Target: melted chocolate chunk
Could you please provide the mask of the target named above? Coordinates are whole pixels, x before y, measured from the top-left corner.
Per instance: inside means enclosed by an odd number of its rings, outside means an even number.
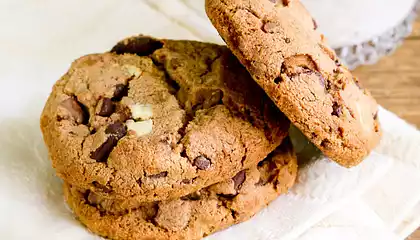
[[[283,81],[281,77],[277,77],[274,79],[274,83],[277,84],[281,83]]]
[[[277,4],[275,3],[281,2],[284,6],[288,6],[290,2],[290,0],[268,0],[271,2]]]
[[[125,136],[127,133],[127,128],[124,124],[120,122],[116,122],[116,123],[111,124],[106,128],[105,132],[106,134],[110,134],[116,137],[117,139],[118,140]]]
[[[81,124],[87,124],[89,121],[89,112],[86,106],[85,106],[74,98],[67,98],[69,99],[63,101],[60,105],[61,106],[67,110],[70,115],[70,118],[74,120],[76,123]]]
[[[183,179],[181,182],[181,183],[185,184],[189,184],[193,181],[190,179]]]
[[[239,190],[241,187],[246,178],[246,175],[245,170],[243,170],[241,171],[235,175],[232,179],[234,182],[234,186],[235,190]]]
[[[116,137],[114,136],[110,136],[102,145],[93,152],[91,153],[90,157],[98,162],[106,162],[112,150],[117,144],[118,141]]]
[[[158,49],[162,48],[164,44],[160,41],[146,36],[139,36],[137,37],[128,39],[128,40],[120,42],[115,46],[112,48],[111,52],[114,52],[118,54],[130,53],[139,55],[140,56],[147,56],[151,54]]]
[[[326,149],[330,149],[332,145],[330,141],[328,139],[324,139],[321,143],[320,145],[321,147]]]
[[[104,117],[108,117],[113,113],[115,109],[115,105],[114,104],[110,98],[103,98],[102,101],[102,105],[100,110],[98,114],[99,115]]]
[[[292,77],[301,74],[309,74],[313,72],[318,72],[318,68],[316,63],[310,55],[306,54],[299,54],[292,56],[285,59],[281,67],[281,73],[284,73],[290,77]]]
[[[180,198],[183,200],[185,200],[196,201],[201,199],[201,195],[200,192],[196,192],[192,193],[183,197]]]
[[[121,84],[117,84],[115,87],[114,96],[112,99],[112,101],[120,101],[123,97],[128,95],[128,85]]]
[[[197,167],[197,168],[201,170],[205,170],[209,168],[211,164],[211,161],[207,158],[203,156],[200,156],[196,158],[195,157],[193,165]]]
[[[336,102],[335,101],[332,107],[333,110],[331,114],[335,116],[340,117],[342,113],[342,107]]]
[[[339,67],[341,66],[341,63],[339,59],[336,59],[335,62],[336,66]]]
[[[113,191],[108,187],[99,183],[95,181],[91,183],[95,186],[94,187],[105,193],[109,193]]]
[[[156,179],[157,178],[159,178],[166,177],[168,173],[169,172],[165,171],[157,174],[147,176],[150,178]]]
[[[110,124],[105,131],[106,134],[110,134],[110,135],[104,143],[98,148],[93,152],[91,153],[90,157],[95,160],[99,162],[106,162],[111,152],[121,138],[125,136],[127,132],[127,129],[125,125],[119,122],[111,124]]]

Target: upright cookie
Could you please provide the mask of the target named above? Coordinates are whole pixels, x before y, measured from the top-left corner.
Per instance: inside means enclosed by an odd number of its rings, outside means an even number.
[[[362,89],[358,81],[345,67],[341,65],[335,54],[326,44],[322,36],[316,30],[316,24],[298,0],[206,0],[206,11],[210,19],[228,46],[252,75],[254,79],[267,93],[286,116],[319,148],[328,156],[343,166],[350,167],[359,164],[379,142],[381,132],[377,116],[378,107],[376,102],[367,90]]]
[[[211,44],[187,41],[158,40],[142,37],[135,37],[118,44],[111,53],[88,55],[75,61],[68,72],[56,83],[41,116],[41,127],[50,156],[59,176],[70,184],[83,189],[89,189],[104,197],[125,199],[132,198],[134,202],[143,201],[153,201],[179,197],[233,176],[241,170],[257,164],[279,145],[287,134],[289,122],[254,81],[226,47]],[[135,50],[138,55],[122,53],[126,51]]]
[[[79,220],[93,232],[97,234],[111,239],[138,240],[154,239],[159,240],[189,240],[200,239],[212,233],[247,220],[279,195],[286,192],[294,183],[297,172],[297,165],[295,156],[287,144],[272,154],[265,160],[259,163],[257,167],[241,171],[231,179],[216,184],[179,199],[169,201],[145,203],[133,210],[122,212],[109,212],[109,207],[120,203],[102,199],[94,193],[84,190],[80,190],[68,184],[64,184],[64,191],[67,202]]]

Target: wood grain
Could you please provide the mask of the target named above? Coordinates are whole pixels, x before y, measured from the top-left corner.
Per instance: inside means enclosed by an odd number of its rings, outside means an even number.
[[[413,31],[411,36],[409,37],[412,38],[420,38],[420,21],[418,20],[417,20],[414,25],[413,27]]]
[[[384,58],[375,65],[360,67],[354,71],[355,75],[359,77],[363,85],[369,89],[377,100],[382,106],[395,113],[404,119],[420,128],[420,19],[418,19],[413,27],[413,31],[410,37],[406,39],[402,46],[394,53],[390,56]],[[420,227],[416,232],[411,235],[407,240],[420,240]]]

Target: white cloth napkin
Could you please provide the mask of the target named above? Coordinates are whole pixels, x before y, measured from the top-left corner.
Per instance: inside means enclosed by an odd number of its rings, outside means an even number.
[[[107,0],[39,1],[8,0],[0,2],[0,80],[2,89],[0,99],[0,239],[97,239],[75,220],[63,201],[61,183],[51,167],[39,128],[39,115],[54,82],[66,71],[73,60],[84,54],[107,51],[121,38],[140,33],[150,34],[158,37],[202,40],[221,43],[220,39],[208,20],[202,16],[202,2],[193,0],[184,1],[176,0],[133,0],[117,1]],[[384,137],[379,147],[360,165],[351,169],[345,169],[325,158],[315,158],[301,168],[298,183],[289,194],[280,197],[251,220],[208,237],[212,239],[356,239],[403,239],[420,224],[420,132],[388,111],[381,109],[379,114],[384,130]],[[318,154],[316,150],[302,138],[296,130],[292,130],[297,148],[302,158]]]

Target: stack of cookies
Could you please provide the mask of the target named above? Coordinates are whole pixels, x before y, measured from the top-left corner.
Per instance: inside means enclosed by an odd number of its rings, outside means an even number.
[[[41,116],[41,127],[51,160],[58,176],[64,180],[65,199],[77,218],[94,233],[112,239],[200,239],[214,232],[247,220],[294,184],[297,173],[297,161],[288,134],[290,121],[329,157],[346,167],[354,166],[362,160],[377,143],[380,135],[375,101],[340,63],[315,29],[312,19],[298,1],[252,0],[208,0],[206,4],[208,15],[229,47],[193,41],[163,40],[140,35],[122,40],[107,53],[87,55],[76,60],[65,75],[55,84]]]

